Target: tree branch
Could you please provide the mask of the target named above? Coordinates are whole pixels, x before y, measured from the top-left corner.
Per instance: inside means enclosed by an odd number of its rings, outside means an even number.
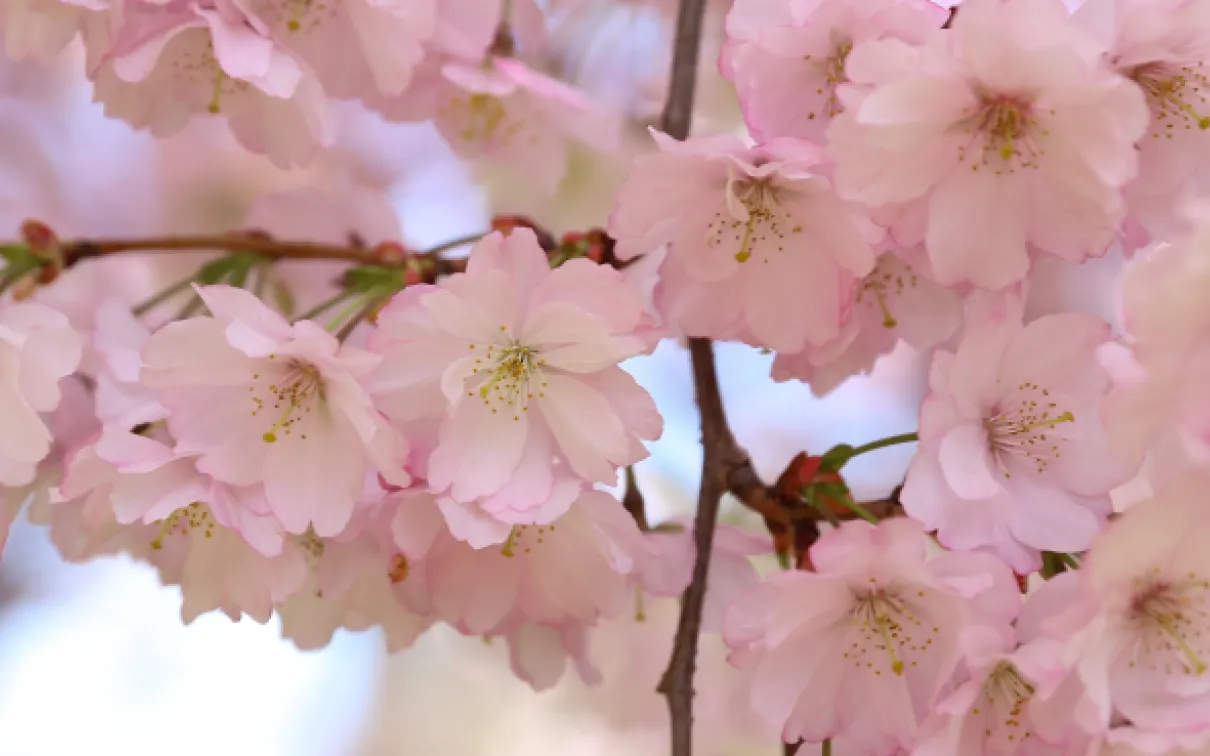
[[[690,339],[690,348],[696,397],[702,422],[703,470],[693,531],[696,553],[691,582],[684,592],[672,655],[657,690],[667,698],[671,722],[672,756],[692,756],[693,681],[707,578],[720,502],[726,489],[730,470],[746,461],[746,454],[737,447],[727,422],[717,379],[711,342],[704,339]],[[688,137],[691,124],[705,0],[680,0],[677,19],[668,95],[660,122],[660,129],[677,140]]]
[[[196,250],[205,251],[248,252],[275,259],[318,260],[334,260],[366,265],[377,265],[385,267],[402,267],[407,264],[408,256],[391,259],[361,244],[335,245],[304,241],[282,241],[256,232],[246,233],[235,232],[222,235],[172,236],[131,239],[82,239],[65,241],[60,246],[64,267],[70,267],[81,260],[130,253],[157,254]],[[484,235],[480,234],[453,240],[411,257],[436,261],[442,253],[460,246],[470,245]]]

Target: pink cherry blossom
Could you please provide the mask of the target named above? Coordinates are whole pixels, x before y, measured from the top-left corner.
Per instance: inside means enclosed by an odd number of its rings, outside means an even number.
[[[305,584],[279,607],[284,637],[291,639],[299,649],[308,650],[322,648],[330,642],[335,631],[340,628],[356,631],[382,627],[390,652],[408,648],[431,624],[431,618],[414,610],[414,606],[400,598],[401,588],[410,594],[420,595],[423,591],[412,574],[416,568],[405,556],[383,550],[373,536],[364,532],[350,538],[321,539],[310,533],[294,537],[289,547],[302,554],[307,566]]]
[[[518,522],[502,511],[528,512],[549,502],[556,481],[552,459],[557,455],[574,475],[592,482],[614,484],[617,468],[648,456],[642,441],[658,438],[663,424],[650,396],[617,363],[647,350],[646,339],[634,333],[645,323],[641,298],[618,271],[582,259],[572,260],[551,271],[532,231],[521,228],[506,237],[494,232],[473,248],[466,271],[431,287],[409,287],[382,312],[370,346],[385,356],[384,363],[371,382],[377,406],[401,423],[440,417],[437,444],[427,462],[427,479],[433,490],[461,503],[496,497],[483,506],[503,522]]]
[[[897,40],[872,41],[853,50],[845,67],[854,84],[840,94],[844,110],[828,129],[828,155],[836,162],[835,181],[840,195],[876,207],[898,207],[910,211],[923,235],[937,280],[945,286],[967,281],[994,290],[1022,279],[1029,270],[1031,248],[1075,261],[1103,254],[1125,216],[1121,188],[1136,174],[1137,160],[1134,144],[1143,134],[1148,113],[1141,91],[1129,81],[1101,67],[1095,44],[1073,25],[1059,0],[975,0],[963,3],[949,34],[918,49]]]
[[[398,95],[408,86],[415,68],[424,55],[422,44],[434,33],[438,0],[351,0],[330,5],[292,2],[288,0],[254,0],[247,5],[250,11],[265,22],[272,34],[313,69],[324,89],[333,97],[350,98],[377,94]]]
[[[11,58],[18,60],[29,58],[42,62],[48,62],[60,53],[78,34],[81,24],[86,22],[89,16],[101,16],[109,4],[107,0],[12,0],[0,6],[0,26],[4,32],[4,49]]]
[[[380,100],[376,106],[388,120],[403,121],[431,120],[453,151],[466,159],[501,166],[542,193],[553,194],[566,174],[571,141],[608,153],[618,147],[620,123],[616,116],[600,109],[582,93],[511,58],[492,56],[483,62],[453,58],[443,63],[435,60],[421,68],[411,88],[398,98]]]
[[[1085,756],[1090,739],[1088,735],[1073,730],[1062,742],[1048,741],[1036,719],[1050,703],[1036,695],[1040,686],[1063,672],[1050,644],[1019,647],[1010,653],[990,645],[975,657],[968,656],[967,665],[971,670],[971,677],[938,703],[932,718],[922,726],[920,738],[912,752],[913,756],[950,756],[954,754],[987,754],[991,756]]]
[[[724,634],[736,666],[753,668],[751,705],[772,724],[781,727],[784,740],[814,742],[842,734],[867,754],[893,754],[912,746],[918,724],[928,714],[942,685],[947,682],[961,656],[960,640],[968,621],[964,597],[936,575],[926,558],[927,538],[916,524],[899,518],[872,526],[864,522],[849,522],[821,536],[809,553],[816,572],[793,571],[774,574],[762,586],[737,600],[727,612]]]
[[[1210,162],[1210,110],[1205,89],[1210,83],[1202,69],[1210,57],[1210,7],[1202,0],[1090,0],[1082,4],[1073,18],[1094,33],[1105,47],[1105,60],[1119,73],[1135,82],[1145,94],[1151,118],[1139,145],[1139,176],[1127,186],[1127,198],[1132,216],[1149,232],[1169,237],[1183,228],[1186,220],[1179,215],[1185,200],[1195,197],[1206,188],[1200,176]]]
[[[179,454],[196,455],[198,470],[237,487],[263,483],[269,508],[289,533],[302,533],[310,524],[320,536],[335,535],[348,524],[368,469],[376,469],[394,484],[405,485],[410,479],[402,467],[407,448],[374,407],[359,381],[381,361],[375,354],[343,345],[310,320],[291,325],[248,292],[221,285],[196,289],[213,315],[171,323],[153,335],[144,349],[141,378],[169,411],[167,423]]]
[[[215,0],[197,5],[178,0],[163,4],[145,0],[126,4],[124,22],[106,57],[106,62],[96,73],[96,99],[105,104],[107,115],[125,120],[136,128],[148,128],[156,136],[165,137],[180,131],[193,116],[205,112],[224,115],[234,136],[249,150],[267,155],[276,164],[283,168],[307,163],[320,145],[331,143],[334,126],[321,85],[303,63],[269,35],[262,21],[240,9],[232,0]]]
[[[477,549],[453,537],[434,495],[417,489],[396,494],[398,505],[393,523],[395,542],[406,558],[421,565],[413,577],[426,587],[427,596],[437,615],[466,634],[507,634],[528,622],[557,627],[573,622],[586,623],[620,613],[633,596],[628,577],[646,550],[638,528],[616,499],[600,491],[584,491],[566,514],[548,526],[513,525],[503,545]]]
[[[704,632],[721,633],[726,608],[734,600],[758,584],[759,575],[750,557],[774,554],[773,541],[766,535],[759,535],[731,525],[719,525],[715,531],[707,581],[707,591],[702,612],[702,627]],[[665,597],[679,597],[690,582],[696,551],[691,523],[687,521],[672,521],[645,534],[650,557],[640,562],[636,576],[641,590],[654,596]],[[670,524],[678,530],[666,529]]]
[[[1111,510],[1108,491],[1130,479],[1138,469],[1111,455],[1100,417],[1100,404],[1108,387],[1108,377],[1096,359],[1096,351],[1109,340],[1109,325],[1094,317],[1071,313],[1046,316],[1022,326],[1019,298],[1012,295],[972,299],[965,332],[955,352],[937,351],[930,372],[930,393],[922,405],[919,430],[920,448],[909,469],[901,497],[906,512],[930,530],[937,530],[940,543],[954,549],[991,548],[1021,575],[1039,568],[1041,550],[1069,552],[1086,550]]]
[[[111,299],[102,303],[95,312],[95,326],[92,336],[92,347],[99,358],[100,366],[95,371],[95,389],[96,415],[102,424],[125,430],[129,430],[141,424],[162,420],[168,412],[158,402],[153,391],[139,382],[143,365],[141,353],[152,331],[134,315],[128,306],[119,300]]]
[[[50,453],[53,437],[41,414],[55,410],[61,399],[60,380],[73,372],[81,360],[82,341],[63,314],[43,305],[32,303],[8,304],[0,310],[0,413],[5,420],[0,434],[0,484],[19,486],[30,483],[34,478],[37,464]]]
[[[901,254],[885,253],[879,257],[874,269],[856,284],[853,310],[836,341],[818,348],[808,348],[796,353],[778,353],[772,367],[772,378],[779,381],[798,379],[808,384],[816,396],[826,395],[849,377],[871,373],[879,357],[889,354],[901,339],[916,349],[928,350],[950,338],[962,323],[962,300],[952,289],[944,288],[931,279],[924,259],[911,264]]]
[[[925,0],[879,0],[875,2],[852,3],[847,0],[825,0],[811,5],[808,13],[797,23],[759,27],[751,37],[733,39],[724,49],[720,69],[736,86],[744,110],[745,122],[756,139],[764,141],[779,137],[800,137],[821,141],[831,118],[843,108],[835,90],[846,81],[845,62],[852,49],[868,40],[894,38],[917,46],[935,36],[948,15],[944,9]]]
[[[555,685],[563,676],[570,660],[581,680],[586,684],[595,685],[602,680],[601,674],[587,657],[587,634],[583,626],[571,623],[562,627],[557,627],[528,623],[520,625],[504,636],[509,648],[509,663],[515,674],[538,691],[546,690]]]
[[[1124,344],[1103,348],[1100,357],[1116,383],[1106,405],[1106,427],[1118,453],[1136,459],[1151,454],[1150,478],[1156,483],[1187,468],[1210,466],[1210,410],[1203,387],[1210,374],[1210,356],[1205,335],[1210,331],[1210,312],[1200,291],[1210,278],[1204,259],[1204,246],[1210,238],[1206,208],[1198,208],[1198,228],[1174,244],[1159,244],[1139,255],[1123,274],[1120,285],[1123,326],[1129,335]]]
[[[661,152],[637,158],[610,220],[609,231],[618,240],[618,256],[625,260],[670,244],[655,299],[664,318],[690,336],[739,338],[780,351],[798,351],[806,344],[823,344],[838,337],[845,307],[857,278],[869,273],[875,263],[867,221],[833,194],[829,181],[814,171],[821,158],[817,150],[803,141],[781,140],[749,150],[732,136],[694,139],[681,143],[653,131]]]
[[[1184,475],[1170,482],[1152,499],[1135,505],[1096,539],[1079,572],[1078,597],[1050,619],[1044,629],[1067,640],[1068,650],[1103,729],[1110,724],[1116,711],[1141,728],[1157,728],[1174,732],[1210,728],[1210,615],[1205,607],[1210,593],[1210,564],[1205,547],[1210,525],[1203,502],[1208,479],[1201,473]]]

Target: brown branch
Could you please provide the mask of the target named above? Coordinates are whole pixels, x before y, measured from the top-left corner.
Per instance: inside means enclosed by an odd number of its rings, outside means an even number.
[[[407,264],[408,256],[391,257],[382,255],[377,251],[359,244],[347,245],[335,245],[304,241],[288,241],[278,240],[264,234],[252,232],[219,235],[173,236],[127,239],[84,239],[64,241],[60,247],[64,267],[69,267],[81,260],[130,253],[154,254],[199,251],[248,252],[274,259],[319,260],[334,260],[367,265],[377,265],[385,267],[402,267]],[[413,257],[437,261],[442,253],[459,246],[468,245],[479,239],[482,234],[457,239],[433,248]]]
[[[692,338],[689,343],[697,401],[702,423],[703,468],[693,532],[696,553],[691,580],[684,593],[672,654],[658,687],[667,700],[670,715],[672,756],[692,756],[693,684],[707,578],[721,497],[726,490],[730,469],[739,465],[747,457],[736,445],[726,419],[716,373],[711,341]],[[679,0],[668,95],[660,122],[660,129],[675,139],[682,140],[688,136],[691,124],[705,0]]]

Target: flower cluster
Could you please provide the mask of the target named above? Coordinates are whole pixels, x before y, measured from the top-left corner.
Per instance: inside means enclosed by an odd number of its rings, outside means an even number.
[[[1073,11],[1058,0],[968,0],[949,12],[926,0],[736,0],[727,16],[718,69],[738,93],[747,134],[675,138],[660,131],[629,164],[605,228],[555,236],[522,216],[497,216],[493,232],[421,253],[391,239],[370,248],[356,227],[363,221],[398,237],[395,218],[376,194],[304,192],[263,205],[253,224],[311,231],[311,242],[281,243],[266,232],[163,244],[229,252],[140,305],[101,290],[86,258],[158,248],[152,243],[65,241],[30,221],[20,243],[0,245],[0,546],[26,501],[68,561],[122,552],[153,566],[164,583],[181,586],[183,620],[211,611],[280,624],[300,648],[325,646],[337,629],[383,628],[390,649],[404,648],[434,623],[508,643],[515,674],[542,689],[573,666],[587,683],[599,680],[590,640],[614,618],[644,615],[644,598],[685,596],[687,630],[720,635],[729,652],[731,698],[789,744],[805,742],[860,756],[1121,756],[1210,753],[1210,471],[1210,219],[1203,176],[1210,163],[1210,0],[1088,0]],[[567,172],[570,141],[611,150],[621,124],[585,94],[538,71],[546,41],[539,4],[453,0],[13,0],[0,13],[10,56],[46,58],[80,36],[96,98],[109,114],[165,137],[204,113],[224,118],[239,143],[284,167],[304,164],[333,138],[330,98],[356,100],[390,120],[430,122],[458,156],[514,168],[520,184],[553,194]],[[672,338],[732,341],[769,352],[772,380],[800,380],[821,398],[903,345],[924,355],[928,374],[916,432],[796,458],[775,485],[763,485],[740,449],[708,450],[703,492],[718,484],[762,516],[770,537],[715,523],[705,507],[692,537],[684,522],[651,523],[631,474],[624,503],[608,491],[664,431],[654,398],[623,365]],[[1119,279],[1117,323],[1078,311],[1041,311],[1030,298],[1049,265],[1072,271],[1118,247],[1129,259]],[[902,484],[875,515],[852,495],[841,469],[855,456],[899,442],[918,442]],[[707,444],[734,445],[715,397],[700,396]],[[761,572],[752,558],[777,553],[786,569]],[[174,318],[159,306],[181,294],[191,299]],[[717,390],[713,370],[701,369],[696,384]],[[337,208],[360,220],[326,224]]]

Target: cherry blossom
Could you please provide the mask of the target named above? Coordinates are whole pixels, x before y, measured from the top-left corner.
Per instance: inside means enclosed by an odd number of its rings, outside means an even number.
[[[504,167],[513,175],[521,175],[538,191],[553,195],[567,170],[571,142],[581,143],[599,151],[612,151],[618,147],[619,125],[616,116],[598,108],[590,99],[568,85],[548,77],[512,57],[491,56],[482,62],[453,57],[443,63],[434,60],[422,67],[410,89],[398,98],[378,100],[374,105],[388,120],[409,121],[431,120],[453,151],[466,159]]]
[[[160,138],[179,132],[194,115],[205,113],[224,115],[233,134],[248,150],[265,154],[282,168],[307,163],[320,145],[327,145],[333,137],[333,125],[324,92],[314,74],[288,50],[270,37],[262,21],[226,1],[192,5],[179,0],[163,4],[141,0],[124,5],[125,20],[107,54],[105,64],[96,73],[96,98],[106,105],[106,114],[126,121],[136,128],[147,128]]]
[[[845,62],[853,48],[871,39],[894,38],[915,45],[923,44],[936,34],[948,14],[939,6],[925,1],[885,0],[856,4],[841,0],[827,0],[814,4],[798,23],[759,27],[751,37],[733,39],[724,50],[719,66],[736,87],[744,107],[745,120],[756,139],[764,141],[779,137],[798,137],[821,141],[831,118],[843,109],[836,88],[847,81]]]
[[[1075,599],[1049,620],[1049,633],[1066,639],[1078,673],[1104,729],[1116,710],[1138,727],[1179,732],[1210,727],[1209,687],[1210,665],[1207,661],[1210,617],[1205,607],[1210,584],[1204,544],[1210,523],[1201,504],[1207,480],[1202,474],[1191,474],[1174,479],[1150,500],[1135,505],[1096,539],[1079,574]]]
[[[919,229],[940,284],[970,283],[994,290],[1021,280],[1029,270],[1031,248],[1075,261],[1103,254],[1125,216],[1121,189],[1138,170],[1134,144],[1143,134],[1148,114],[1142,93],[1131,82],[1100,67],[1095,45],[1077,30],[1058,0],[1024,0],[1007,4],[992,0],[965,2],[949,35],[924,47],[912,48],[897,40],[879,40],[862,45],[849,55],[846,70],[855,84],[839,94],[844,110],[828,129],[828,155],[836,162],[835,181],[840,195],[876,207],[901,207],[911,219],[897,224],[901,244],[914,243],[906,228]]]
[[[435,287],[409,287],[382,312],[371,345],[385,360],[371,383],[378,407],[401,422],[441,416],[436,446],[427,462],[428,484],[460,503],[496,496],[486,510],[532,511],[550,501],[555,480],[551,455],[558,455],[575,475],[592,482],[613,484],[617,468],[648,456],[642,441],[657,438],[663,426],[650,396],[617,364],[648,349],[645,338],[635,334],[644,321],[641,298],[618,272],[583,259],[572,260],[551,271],[532,231],[520,227],[506,237],[497,232],[484,238],[473,248],[465,273],[449,277]]]
[[[197,292],[214,315],[171,323],[154,334],[144,349],[141,378],[169,411],[167,423],[179,454],[196,455],[198,470],[237,487],[263,483],[268,506],[288,533],[303,533],[310,524],[322,536],[340,533],[351,517],[368,465],[375,468],[391,482],[402,486],[410,480],[402,465],[406,452],[403,440],[385,422],[358,381],[376,367],[380,358],[366,351],[339,344],[333,336],[308,320],[291,325],[249,293],[226,286],[198,287]]]
[[[1082,756],[1087,753],[1090,736],[1073,731],[1061,742],[1046,739],[1045,724],[1039,724],[1035,717],[1047,715],[1041,710],[1053,704],[1038,695],[1038,688],[1063,673],[1050,644],[1019,647],[1010,653],[989,646],[976,656],[968,656],[967,665],[972,671],[971,678],[959,686],[936,706],[934,717],[921,728],[920,738],[912,752],[913,756],[939,756],[962,753],[1032,756]]]
[[[1170,237],[1186,225],[1180,214],[1184,201],[1204,192],[1205,187],[1199,176],[1210,159],[1210,113],[1204,88],[1210,84],[1202,70],[1210,56],[1210,22],[1205,3],[1198,0],[1091,0],[1082,4],[1073,18],[1094,33],[1105,47],[1105,59],[1117,72],[1135,82],[1145,95],[1151,116],[1148,126],[1139,143],[1139,176],[1127,186],[1127,198],[1132,216],[1153,234],[1160,233]]]
[[[809,553],[815,572],[794,571],[773,575],[758,589],[736,600],[727,612],[723,635],[732,650],[732,662],[742,667],[755,666],[751,692],[752,707],[774,725],[782,726],[784,740],[818,742],[841,733],[867,753],[890,754],[913,745],[916,729],[961,657],[960,638],[967,621],[965,600],[934,574],[926,560],[927,539],[919,527],[906,520],[889,520],[875,527],[863,522],[850,522],[821,536]]]
[[[3,377],[0,394],[4,427],[0,435],[0,483],[11,486],[28,485],[34,478],[37,464],[50,453],[53,437],[41,414],[55,410],[61,399],[60,380],[73,372],[81,360],[82,341],[65,316],[49,307],[33,303],[19,303],[0,308],[0,373]]]
[[[424,55],[423,43],[435,32],[438,0],[353,0],[331,4],[291,2],[287,0],[255,0],[247,5],[249,10],[267,25],[272,34],[314,70],[325,91],[335,97],[357,97],[377,94],[398,95],[409,85],[414,70]]]
[[[942,287],[932,280],[925,260],[908,260],[901,254],[885,253],[879,257],[873,270],[858,282],[855,290],[853,310],[836,341],[818,348],[808,348],[796,353],[778,353],[772,368],[772,377],[779,382],[795,378],[808,384],[816,396],[824,396],[851,376],[871,373],[879,357],[890,353],[901,339],[917,349],[928,350],[950,338],[960,327],[962,320],[961,298],[951,289]]]
[[[1109,326],[1097,318],[1071,313],[1046,316],[1021,326],[1020,299],[1010,296],[973,299],[965,332],[955,352],[936,352],[930,372],[930,393],[920,409],[920,450],[909,468],[901,498],[907,513],[930,530],[936,529],[941,543],[955,549],[991,548],[1022,575],[1040,567],[1040,550],[1066,552],[1086,550],[1111,509],[1108,491],[1132,478],[1135,470],[1112,455],[1099,415],[1100,402],[1108,388],[1108,377],[1096,359],[1096,351],[1109,340]]]
[[[1209,271],[1204,260],[1204,246],[1208,240],[1206,207],[1198,207],[1192,215],[1199,222],[1195,231],[1172,244],[1159,244],[1138,255],[1121,278],[1121,305],[1124,328],[1130,336],[1123,344],[1105,347],[1100,356],[1116,384],[1106,404],[1106,426],[1117,452],[1134,460],[1151,453],[1150,477],[1156,483],[1189,467],[1205,467],[1210,461],[1208,409],[1201,390],[1210,369],[1210,353],[1205,348],[1205,335],[1210,327],[1210,313],[1200,292]]]
[[[305,583],[279,607],[283,634],[303,650],[323,648],[330,642],[335,631],[340,628],[358,631],[377,626],[382,628],[390,652],[408,648],[430,625],[433,619],[415,609],[423,608],[423,604],[406,599],[423,593],[413,578],[414,565],[404,555],[382,549],[376,539],[364,531],[337,539],[322,539],[311,533],[295,536],[289,545],[306,563]]]
[[[108,0],[12,0],[0,6],[0,26],[4,31],[4,48],[10,57],[16,60],[30,58],[44,62],[49,61],[61,52],[78,35],[82,23],[87,23],[89,16],[103,16],[109,5]]]
[[[827,179],[813,171],[822,158],[817,149],[803,142],[780,140],[750,150],[731,137],[702,138],[679,143],[654,132],[660,152],[637,158],[610,220],[609,231],[618,241],[618,257],[627,260],[669,243],[656,296],[657,308],[688,336],[741,339],[780,351],[798,351],[806,344],[822,344],[838,337],[844,308],[857,279],[870,272],[874,264],[869,225],[858,212],[835,197]]]
[[[571,622],[588,622],[620,613],[632,596],[628,577],[645,551],[641,533],[619,502],[601,491],[584,491],[563,516],[547,526],[519,525],[511,527],[503,545],[476,549],[452,536],[435,496],[421,490],[398,493],[398,506],[393,523],[394,541],[407,559],[423,564],[423,573],[410,576],[423,583],[436,614],[465,633],[487,635],[508,634],[527,622],[559,627]]]

